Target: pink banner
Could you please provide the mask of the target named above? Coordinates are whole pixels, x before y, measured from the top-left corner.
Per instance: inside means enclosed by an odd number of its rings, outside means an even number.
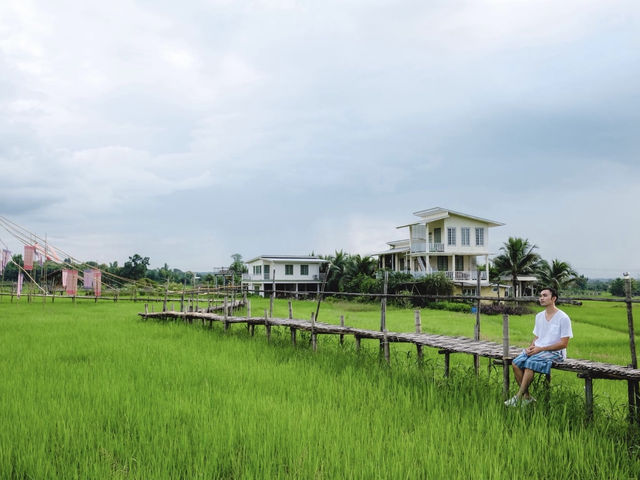
[[[17,292],[17,298],[20,298],[21,293],[23,284],[23,274],[21,271],[18,273]]]
[[[68,295],[75,296],[77,292],[78,271],[74,270],[67,270],[66,292]]]
[[[0,263],[0,275],[2,274],[11,257],[11,253],[8,249],[3,249],[1,258]]]
[[[94,269],[88,269],[83,271],[83,285],[85,289],[92,289],[94,281],[95,271]]]
[[[33,268],[33,260],[34,258],[35,248],[36,247],[28,245],[24,247],[24,269],[27,270],[32,270]]]
[[[93,284],[95,296],[97,297],[101,296],[101,271],[99,270],[94,270],[94,280]]]
[[[62,273],[62,286],[65,287],[67,286],[67,282],[68,278],[69,270],[64,269],[61,273]]]

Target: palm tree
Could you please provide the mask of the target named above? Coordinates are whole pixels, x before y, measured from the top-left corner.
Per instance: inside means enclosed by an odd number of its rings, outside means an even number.
[[[369,256],[362,256],[357,254],[349,257],[344,269],[344,283],[346,283],[350,280],[361,274],[366,276],[373,277],[377,267],[377,261],[373,258]]]
[[[340,287],[342,284],[342,279],[347,261],[350,256],[341,250],[339,251],[335,250],[335,255],[330,255],[324,258],[330,262],[328,267],[326,284],[325,287],[327,292],[336,292],[340,291]]]
[[[510,237],[500,249],[503,253],[494,258],[494,264],[498,271],[502,275],[510,275],[512,282],[512,296],[516,296],[517,278],[520,275],[534,274],[537,270],[541,260],[540,256],[533,251],[538,247],[531,243],[526,239]]]
[[[557,292],[575,282],[578,277],[577,272],[573,269],[569,263],[554,259],[551,264],[543,260],[540,263],[538,271],[539,284],[544,287],[546,286],[554,288]]]

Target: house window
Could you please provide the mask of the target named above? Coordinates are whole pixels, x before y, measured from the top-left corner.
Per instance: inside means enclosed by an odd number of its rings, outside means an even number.
[[[441,243],[441,228],[437,227],[439,228],[434,228],[433,233],[433,237],[434,243]]]
[[[437,259],[437,267],[438,271],[448,271],[448,257],[442,256],[438,256]]]
[[[458,271],[464,271],[464,257],[462,256],[456,256],[455,259],[455,270]]]
[[[285,275],[293,275],[293,265],[285,265]]]
[[[304,275],[305,276],[309,274],[309,266],[307,265],[300,265],[300,275]]]
[[[264,265],[264,278],[265,280],[269,280],[270,278],[270,265]]]
[[[484,244],[484,228],[477,228],[475,229],[476,241],[476,246],[483,246]]]
[[[454,227],[450,227],[448,228],[447,229],[447,244],[450,245],[456,245],[456,228]]]
[[[461,245],[466,246],[470,246],[470,228],[468,227],[462,227],[461,230]]]
[[[262,266],[260,265],[256,265],[258,266],[253,266],[253,274],[256,275],[261,275],[262,273]]]

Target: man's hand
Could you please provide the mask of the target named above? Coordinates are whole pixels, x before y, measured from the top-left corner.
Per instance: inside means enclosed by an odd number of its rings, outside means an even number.
[[[540,347],[538,347],[536,346],[532,345],[525,349],[525,353],[529,356],[531,356],[544,350]]]

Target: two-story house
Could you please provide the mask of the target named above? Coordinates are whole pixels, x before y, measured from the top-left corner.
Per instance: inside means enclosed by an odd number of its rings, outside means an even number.
[[[274,287],[278,293],[287,291],[296,296],[301,292],[319,292],[325,275],[320,273],[321,266],[329,261],[313,256],[275,255],[263,255],[245,262],[249,273],[243,274],[242,284],[244,288],[261,296],[270,295]]]
[[[418,220],[396,227],[400,229],[408,229],[409,238],[388,242],[389,249],[375,254],[379,259],[379,267],[409,273],[417,277],[436,272],[442,272],[455,283],[454,284],[461,293],[475,293],[478,274],[480,274],[481,290],[489,290],[488,274],[489,263],[488,258],[489,228],[504,225],[502,223],[438,207],[414,212]],[[483,260],[484,270],[478,272],[478,256]]]

